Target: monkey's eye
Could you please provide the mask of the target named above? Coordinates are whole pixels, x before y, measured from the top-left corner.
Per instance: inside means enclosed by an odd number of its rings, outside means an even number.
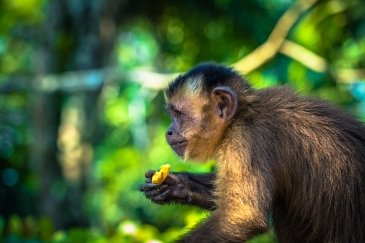
[[[182,119],[187,116],[186,115],[183,111],[182,111],[173,106],[170,106],[170,105],[166,107],[166,111],[167,111],[171,118]]]
[[[180,111],[175,109],[175,110],[172,111],[173,116],[177,118],[180,118],[185,116],[185,114],[184,113]]]

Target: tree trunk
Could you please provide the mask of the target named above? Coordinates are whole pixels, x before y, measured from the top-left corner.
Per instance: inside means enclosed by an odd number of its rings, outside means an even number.
[[[92,148],[96,140],[95,137],[98,125],[98,100],[100,92],[100,86],[93,90],[86,90],[80,93],[38,92],[34,93],[31,107],[32,123],[32,156],[33,166],[40,182],[39,201],[39,213],[51,218],[57,228],[64,228],[88,225],[89,220],[83,208],[84,201],[83,196],[89,184],[88,174],[91,161]],[[76,70],[100,68],[107,64],[109,55],[113,45],[115,34],[115,19],[117,15],[118,5],[123,1],[114,1],[84,0],[78,1],[54,0],[48,3],[47,14],[43,30],[39,34],[41,40],[38,48],[37,63],[35,69],[37,75],[54,74],[72,70]],[[77,102],[82,119],[71,125],[75,127],[80,138],[75,148],[82,149],[82,156],[73,161],[81,172],[71,179],[67,175],[65,166],[67,154],[59,148],[60,138],[63,122],[62,115],[64,111],[64,101],[76,96],[82,102]]]

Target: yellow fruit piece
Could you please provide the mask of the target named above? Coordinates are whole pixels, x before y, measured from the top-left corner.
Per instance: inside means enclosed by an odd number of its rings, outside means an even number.
[[[167,165],[163,165],[160,167],[160,171],[155,172],[155,173],[152,178],[152,183],[159,185],[163,183],[163,182],[168,175],[171,167],[169,164],[165,164]]]

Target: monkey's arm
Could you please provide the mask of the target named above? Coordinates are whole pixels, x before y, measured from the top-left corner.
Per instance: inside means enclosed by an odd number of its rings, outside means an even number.
[[[271,208],[271,199],[269,187],[265,185],[264,181],[252,180],[253,174],[243,174],[244,179],[239,185],[237,180],[227,176],[222,187],[216,188],[218,194],[216,211],[212,212],[211,217],[197,227],[179,240],[176,242],[183,243],[213,243],[228,242],[232,243],[244,242],[254,236],[267,230],[268,224],[268,220]]]
[[[177,173],[170,173],[161,186],[151,183],[151,178],[155,172],[151,170],[145,173],[146,183],[140,186],[140,191],[143,192],[145,196],[157,204],[176,203],[192,205],[209,210],[214,210],[215,206],[212,193],[213,187],[213,181],[215,178],[215,173],[199,174],[194,174],[185,172]]]

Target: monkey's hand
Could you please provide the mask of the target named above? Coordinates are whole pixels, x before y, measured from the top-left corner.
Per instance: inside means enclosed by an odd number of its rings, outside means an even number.
[[[145,173],[146,183],[140,187],[140,191],[142,191],[146,197],[150,199],[154,202],[158,204],[163,204],[175,202],[183,202],[189,200],[188,195],[188,189],[186,186],[187,182],[185,177],[174,173],[170,173],[166,178],[163,183],[159,185],[152,183],[152,177],[156,171],[150,170]]]
[[[204,209],[213,210],[215,207],[213,200],[212,192],[213,186],[212,186],[214,174],[201,174],[179,173],[170,173],[161,185],[152,184],[151,178],[156,171],[150,170],[145,173],[146,183],[140,186],[140,191],[143,192],[146,197],[155,203],[159,204],[176,203],[194,205]]]

